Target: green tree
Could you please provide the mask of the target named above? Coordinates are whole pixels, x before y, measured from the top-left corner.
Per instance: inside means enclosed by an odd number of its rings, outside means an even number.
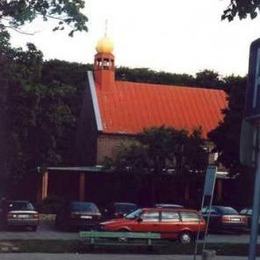
[[[87,31],[87,25],[86,27],[87,18],[81,11],[85,5],[85,0],[58,0],[60,1],[52,0],[37,0],[33,1],[29,0],[15,0],[11,1],[7,0],[1,0],[0,5],[0,31],[6,30],[7,28],[11,28],[20,32],[21,32],[21,26],[28,22],[32,22],[37,17],[42,17],[43,21],[51,19],[57,20],[57,24],[52,30],[63,30],[65,26],[69,26],[70,30],[69,35],[72,37],[75,31]]]
[[[228,6],[224,11],[222,17],[222,19],[226,19],[230,21],[232,21],[235,17],[239,17],[241,19],[245,19],[249,16],[252,19],[256,18],[259,12],[260,8],[260,1],[258,0],[230,0],[230,4]]]
[[[207,153],[205,149],[205,141],[201,138],[201,134],[200,130],[195,130],[190,134],[184,130],[179,130],[169,127],[161,126],[163,127],[153,127],[145,130],[136,137],[136,141],[130,145],[122,145],[119,150],[117,156],[114,161],[110,159],[110,167],[114,167],[117,171],[123,171],[142,172],[160,174],[174,168],[176,174],[183,174],[188,173],[194,170],[203,171],[205,170],[207,163]]]
[[[172,177],[181,179],[187,183],[189,183],[193,176],[199,176],[194,172],[199,172],[203,174],[206,168],[208,155],[205,149],[205,141],[201,138],[201,134],[200,130],[196,130],[189,134],[184,130],[179,130],[169,127],[161,126],[163,127],[153,127],[145,130],[137,136],[135,141],[130,145],[122,145],[119,149],[118,153],[115,159],[108,158],[105,160],[105,164],[108,168],[112,168],[117,172],[121,173],[121,175],[125,173],[131,173],[132,178],[135,178],[136,186],[142,189],[146,186],[148,188],[150,196],[148,196],[151,203],[155,203],[156,189],[158,188],[158,184],[165,174],[162,173],[173,173]],[[135,189],[137,193],[141,190]]]
[[[42,53],[36,49],[34,45],[28,43],[26,51],[19,48],[11,48],[8,39],[9,35],[6,33],[6,39],[2,38],[2,55],[0,61],[0,68],[1,96],[0,103],[1,111],[0,140],[2,145],[0,155],[1,184],[6,186],[6,182],[11,179],[18,180],[31,171],[35,171],[36,167],[40,165],[65,165],[71,162],[76,124],[76,114],[79,113],[79,105],[77,101],[80,100],[80,90],[84,87],[74,84],[73,86],[63,81],[55,80],[56,74],[43,73],[44,66]],[[71,71],[72,77],[75,76]]]
[[[224,84],[223,80],[220,79],[220,75],[216,72],[209,70],[203,70],[203,71],[196,73],[196,77],[195,82],[196,82],[196,86],[208,88],[222,89],[224,88]]]
[[[119,67],[116,71],[116,78],[119,80],[137,82],[141,82],[157,84],[174,85],[181,86],[202,87],[207,88],[220,89],[224,87],[224,81],[220,78],[219,74],[213,71],[209,70],[205,70],[197,73],[195,77],[191,75],[187,74],[181,74],[162,72],[157,72],[150,69],[144,68],[136,68],[132,69],[125,67]]]
[[[222,164],[229,169],[231,174],[235,174],[241,171],[242,168],[239,162],[239,157],[240,135],[242,121],[243,115],[246,84],[246,78],[240,77],[231,76],[224,79],[226,83],[228,92],[228,107],[223,111],[224,115],[224,120],[208,135],[210,140],[214,142],[215,146],[215,151],[219,153],[218,161]]]

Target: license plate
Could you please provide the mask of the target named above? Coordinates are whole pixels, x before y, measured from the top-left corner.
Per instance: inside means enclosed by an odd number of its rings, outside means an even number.
[[[82,216],[79,218],[84,219],[92,219],[92,216]]]
[[[18,218],[23,218],[21,219],[29,218],[31,216],[29,215],[23,214],[25,215],[18,215]]]
[[[240,218],[231,218],[231,221],[238,222],[242,221],[241,220]]]

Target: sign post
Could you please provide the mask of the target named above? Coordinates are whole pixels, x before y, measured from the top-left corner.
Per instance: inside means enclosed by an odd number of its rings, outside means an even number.
[[[252,220],[250,236],[249,255],[249,260],[255,260],[256,258],[256,250],[258,231],[259,209],[260,209],[260,154],[257,148],[256,164],[255,183],[254,188],[254,192],[253,209]]]
[[[248,260],[255,260],[256,256],[256,249],[258,230],[258,224],[260,204],[260,164],[259,141],[259,134],[260,112],[260,38],[251,43],[250,49],[249,60],[249,66],[247,88],[246,94],[245,111],[245,120],[248,122],[249,126],[246,126],[246,123],[243,123],[241,134],[240,149],[240,162],[245,165],[255,167],[255,183],[254,187],[253,210],[250,238],[249,253]],[[248,150],[250,154],[245,155]]]
[[[205,203],[205,198],[209,198],[210,201],[209,206],[209,213],[207,217],[206,227],[204,235],[203,246],[202,250],[206,249],[205,248],[208,230],[208,228],[210,217],[210,213],[213,199],[215,184],[216,179],[217,167],[215,166],[208,166],[206,173],[205,181],[204,183],[204,187],[202,199],[201,208],[201,213]],[[192,259],[196,260],[197,253],[198,247],[198,242],[200,234],[200,229],[197,233],[196,242],[195,241],[194,258]]]

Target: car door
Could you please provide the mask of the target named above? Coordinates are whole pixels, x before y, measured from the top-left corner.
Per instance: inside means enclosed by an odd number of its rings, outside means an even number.
[[[201,217],[200,215],[195,212],[187,211],[182,211],[181,213],[180,211],[181,218],[181,222],[182,222],[180,231],[185,230],[190,230],[190,232],[195,233],[196,233],[199,231],[201,231],[202,227],[200,223]]]
[[[160,233],[165,233],[163,234],[169,233],[173,235],[174,236],[172,237],[177,236],[181,229],[181,222],[179,213],[169,210],[163,210],[161,211],[160,224],[160,230],[159,228]]]
[[[131,229],[132,231],[141,232],[159,232],[160,229],[159,224],[159,211],[153,210],[151,211],[145,211],[141,214],[139,218],[132,223],[131,224]]]

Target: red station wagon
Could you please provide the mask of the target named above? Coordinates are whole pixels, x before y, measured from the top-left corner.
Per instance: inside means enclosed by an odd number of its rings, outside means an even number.
[[[121,219],[115,219],[101,223],[99,228],[104,231],[121,231],[144,232],[156,232],[161,233],[161,238],[178,239],[182,243],[189,243],[193,241],[198,231],[205,231],[205,221],[198,211],[194,210],[190,210],[181,208],[175,209],[153,208],[146,208],[142,209],[139,209],[127,215]]]

